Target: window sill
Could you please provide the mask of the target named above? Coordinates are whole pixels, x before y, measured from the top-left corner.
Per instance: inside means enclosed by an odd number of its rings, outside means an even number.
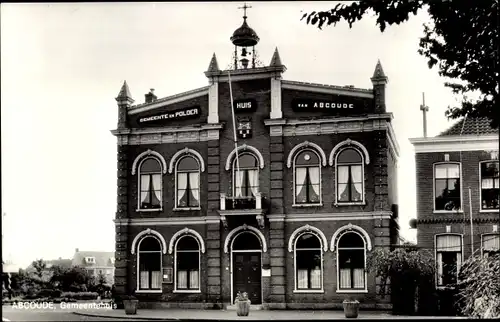
[[[500,210],[500,209],[483,209],[478,212],[482,213],[498,213]]]
[[[337,288],[336,293],[368,293],[368,290],[366,289],[338,289]]]
[[[135,292],[139,294],[142,293],[146,294],[148,293],[161,294],[162,292],[162,290],[138,290]]]
[[[136,209],[137,212],[161,212],[164,210],[160,208],[161,209]]]
[[[173,208],[173,211],[194,211],[201,210],[201,207],[187,207],[183,208]]]
[[[300,208],[307,207],[322,207],[323,205],[323,203],[314,203],[309,204],[293,204],[292,207]]]
[[[295,293],[324,293],[324,290],[298,290],[296,289],[292,292]]]
[[[451,290],[456,288],[453,286],[436,286],[436,289],[441,290]]]
[[[336,202],[338,203],[334,203],[335,208],[336,207],[343,206],[354,206],[352,205],[366,206],[366,203],[364,202],[344,202],[346,203],[342,202],[343,203]]]
[[[454,210],[450,211],[444,210],[434,210],[433,213],[436,214],[455,214],[453,213],[463,214],[463,210]]]
[[[201,290],[174,290],[173,293],[201,293]]]

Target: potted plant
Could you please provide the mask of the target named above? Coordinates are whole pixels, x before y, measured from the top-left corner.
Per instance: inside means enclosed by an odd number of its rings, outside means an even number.
[[[248,296],[247,292],[238,292],[235,301],[236,308],[237,312],[237,316],[248,316],[249,314],[250,306],[251,302],[248,298]]]
[[[139,301],[138,300],[135,296],[131,295],[126,295],[122,297],[124,307],[126,315],[133,315],[137,314],[137,309]]]
[[[343,307],[346,319],[347,318],[356,318],[358,317],[359,307],[359,301],[348,298],[343,301]]]

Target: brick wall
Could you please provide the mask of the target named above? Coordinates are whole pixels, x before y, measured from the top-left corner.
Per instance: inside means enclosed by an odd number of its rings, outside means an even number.
[[[434,235],[440,233],[446,233],[446,225],[451,226],[451,232],[463,234],[464,259],[471,255],[470,219],[469,196],[468,187],[471,187],[474,245],[474,249],[480,249],[481,234],[493,232],[493,225],[500,225],[500,217],[498,211],[480,212],[480,203],[479,162],[490,160],[490,154],[484,151],[465,151],[463,152],[446,152],[449,156],[449,162],[461,162],[462,210],[446,213],[434,213],[433,172],[433,164],[437,162],[445,162],[445,153],[441,152],[429,153],[416,153],[417,215],[418,222],[417,229],[417,242],[420,247],[434,252]]]

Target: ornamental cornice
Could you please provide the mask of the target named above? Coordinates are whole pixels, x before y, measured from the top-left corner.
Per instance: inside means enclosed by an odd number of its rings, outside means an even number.
[[[426,219],[418,219],[417,221],[417,225],[420,224],[431,224],[452,223],[462,223],[464,222],[464,218],[430,218]],[[491,223],[500,222],[500,218],[496,217],[495,217],[473,218],[473,222],[478,223]],[[469,223],[471,219],[467,218],[465,222]]]
[[[117,145],[134,145],[153,144],[174,143],[197,142],[215,140],[219,140],[219,131],[225,126],[221,123],[216,124],[206,124],[195,126],[173,127],[152,128],[142,129],[126,129],[112,130],[111,133],[117,137]]]

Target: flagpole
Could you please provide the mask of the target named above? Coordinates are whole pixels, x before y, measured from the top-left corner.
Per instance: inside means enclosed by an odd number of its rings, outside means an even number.
[[[228,69],[228,80],[230,92],[231,110],[232,114],[233,132],[234,142],[236,157],[237,178],[234,178],[234,187],[236,187],[237,182],[235,181],[239,180],[240,173],[239,164],[238,148],[237,141],[236,127],[235,120],[235,116],[233,100],[232,84],[231,81],[230,71]],[[235,192],[233,197],[236,197],[236,190]]]

